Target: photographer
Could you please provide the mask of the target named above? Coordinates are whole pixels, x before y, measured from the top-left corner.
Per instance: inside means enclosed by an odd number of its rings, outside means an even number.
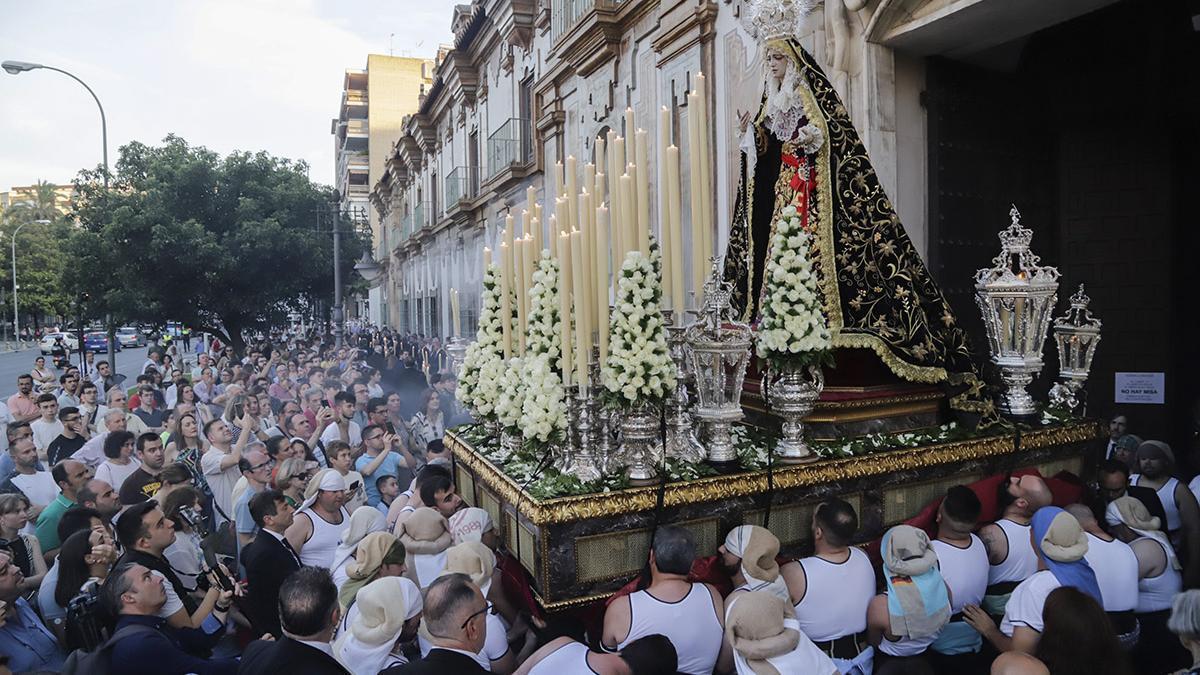
[[[57,585],[54,590],[54,599],[59,606],[67,608],[66,630],[63,645],[69,650],[80,648],[91,649],[102,642],[102,618],[98,616],[94,602],[99,586],[107,577],[112,565],[117,559],[115,547],[107,532],[102,529],[76,531],[63,542],[58,559],[59,573]]]
[[[184,587],[189,592],[196,592],[198,580],[204,568],[204,561],[201,543],[204,536],[202,521],[201,499],[199,491],[189,485],[172,491],[162,503],[164,512],[173,525],[176,534],[174,542],[163,552]]]

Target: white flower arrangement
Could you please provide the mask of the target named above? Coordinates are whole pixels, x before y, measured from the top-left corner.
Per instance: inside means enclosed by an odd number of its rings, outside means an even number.
[[[610,405],[626,409],[661,403],[675,386],[675,367],[669,353],[662,316],[660,312],[661,288],[658,247],[652,245],[650,257],[645,256],[639,251],[629,251],[621,267],[616,301],[612,315],[610,352],[602,373],[602,381]]]
[[[544,444],[561,438],[567,426],[567,410],[559,367],[561,347],[559,307],[559,267],[548,251],[544,251],[532,278],[533,285],[530,291],[530,316],[527,331],[527,347],[521,379],[526,387],[519,426],[526,440]]]
[[[475,341],[470,344],[466,351],[459,379],[457,394],[459,401],[471,408],[475,417],[482,420],[496,420],[495,408],[501,392],[500,382],[504,372],[504,368],[498,273],[498,267],[492,264],[484,272],[479,325]]]
[[[770,243],[771,253],[764,274],[765,295],[762,305],[762,316],[758,331],[756,354],[774,368],[789,370],[811,365],[820,365],[832,362],[832,340],[821,302],[816,278],[809,255],[810,239],[794,206],[789,205],[783,209],[775,225],[775,231]]]
[[[499,385],[499,394],[495,402],[494,408],[497,421],[505,428],[515,430],[519,428],[523,407],[526,387],[522,380],[523,360],[520,356],[514,356],[504,365],[504,369],[497,381]]]

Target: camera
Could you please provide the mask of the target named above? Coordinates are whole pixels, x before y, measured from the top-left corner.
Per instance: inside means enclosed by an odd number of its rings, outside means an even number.
[[[68,651],[75,649],[82,649],[86,651],[92,651],[107,639],[109,631],[108,620],[99,600],[100,584],[92,582],[84,586],[79,594],[70,600],[66,609],[65,645]]]

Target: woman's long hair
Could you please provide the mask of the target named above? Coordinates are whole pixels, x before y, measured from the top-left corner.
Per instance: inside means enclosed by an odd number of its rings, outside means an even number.
[[[63,542],[58,557],[59,574],[57,586],[54,591],[54,599],[57,605],[65,608],[69,603],[80,591],[83,585],[91,576],[90,567],[84,558],[91,552],[92,545],[90,539],[93,530],[85,529],[74,533]]]
[[[1045,602],[1043,613],[1044,627],[1035,655],[1055,675],[1132,675],[1133,671],[1106,614],[1100,604],[1089,595],[1073,587],[1060,587],[1051,592]]]

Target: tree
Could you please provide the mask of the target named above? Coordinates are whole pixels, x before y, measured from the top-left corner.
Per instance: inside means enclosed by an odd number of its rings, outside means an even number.
[[[318,297],[332,293],[332,248],[329,233],[316,230],[317,213],[337,200],[335,191],[309,181],[306,164],[259,153],[236,152],[224,157],[172,135],[156,148],[135,141],[121,148],[109,191],[104,191],[98,171],[83,171],[75,182],[79,193],[75,213],[84,227],[69,242],[73,261],[66,273],[67,285],[77,293],[90,292],[91,311],[109,313],[117,320],[159,322],[170,319],[219,336],[241,354],[247,333],[285,324],[289,310],[298,308],[305,297]],[[349,226],[343,226],[343,278],[350,279],[354,261],[366,246]]]
[[[0,265],[0,280],[6,292],[12,290],[12,279],[10,251],[12,232],[19,230],[16,242],[16,263],[19,292],[19,306],[22,314],[32,318],[34,326],[39,326],[42,316],[64,316],[69,308],[68,296],[62,282],[63,272],[66,265],[66,243],[71,235],[72,228],[65,216],[56,209],[56,186],[39,180],[32,201],[18,203],[6,210],[0,220],[2,260],[7,264]]]

